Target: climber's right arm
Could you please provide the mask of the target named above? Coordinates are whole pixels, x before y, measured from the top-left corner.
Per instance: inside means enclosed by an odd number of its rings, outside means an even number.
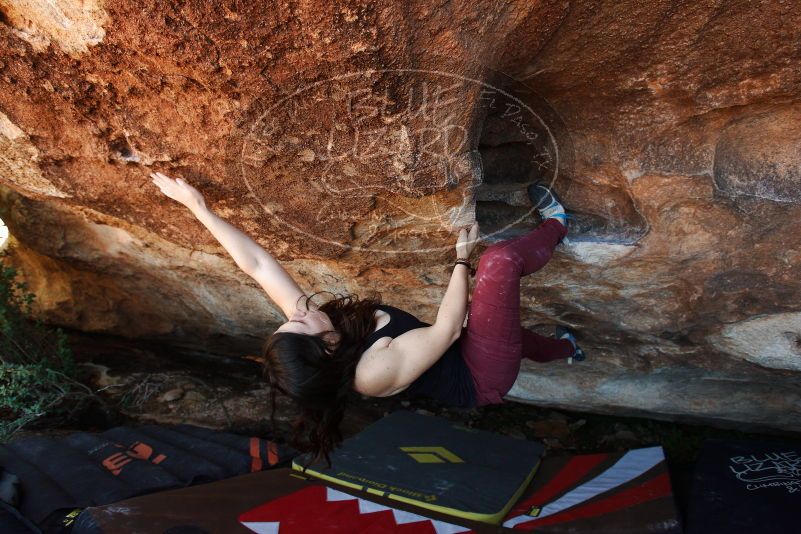
[[[268,295],[281,309],[288,319],[295,311],[298,299],[305,294],[285,269],[279,264],[277,260],[251,238],[217,215],[207,207],[203,206],[192,210],[197,218],[212,234],[228,252],[241,269],[259,283]]]
[[[265,250],[256,242],[244,233],[217,215],[206,206],[202,195],[193,187],[181,179],[174,180],[160,173],[153,173],[153,182],[161,189],[164,194],[186,206],[228,252],[239,268],[258,282],[269,296],[281,309],[287,318],[294,313],[298,299],[305,294],[285,269]]]

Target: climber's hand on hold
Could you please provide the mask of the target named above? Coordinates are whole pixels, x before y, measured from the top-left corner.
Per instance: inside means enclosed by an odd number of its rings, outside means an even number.
[[[182,204],[194,212],[196,210],[205,207],[205,201],[202,194],[196,189],[190,185],[181,178],[173,179],[159,172],[150,173],[153,182],[166,196]]]
[[[468,259],[479,240],[479,230],[478,223],[476,222],[469,228],[462,228],[460,231],[458,240],[456,246],[457,258],[462,259]]]

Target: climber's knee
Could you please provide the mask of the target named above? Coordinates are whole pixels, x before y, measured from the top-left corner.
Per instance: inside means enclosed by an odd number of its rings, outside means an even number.
[[[489,247],[481,256],[479,262],[479,269],[489,271],[498,274],[519,275],[520,271],[520,258],[516,251],[510,247],[501,247],[495,248]]]

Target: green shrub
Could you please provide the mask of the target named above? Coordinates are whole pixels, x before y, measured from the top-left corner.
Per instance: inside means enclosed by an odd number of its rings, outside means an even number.
[[[8,440],[14,433],[33,421],[45,415],[56,415],[70,409],[75,401],[92,395],[91,390],[76,380],[76,366],[65,334],[59,329],[50,328],[32,317],[31,310],[35,296],[29,292],[25,283],[17,281],[17,271],[0,259],[0,442]]]

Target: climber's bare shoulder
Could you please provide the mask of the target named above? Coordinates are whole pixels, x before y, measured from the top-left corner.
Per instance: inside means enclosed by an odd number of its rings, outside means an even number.
[[[377,340],[363,353],[357,366],[354,382],[354,389],[361,394],[373,397],[387,397],[399,393],[408,388],[409,383],[397,388],[397,377],[400,371],[398,359],[393,357],[392,352],[388,348],[393,338],[386,336]]]

